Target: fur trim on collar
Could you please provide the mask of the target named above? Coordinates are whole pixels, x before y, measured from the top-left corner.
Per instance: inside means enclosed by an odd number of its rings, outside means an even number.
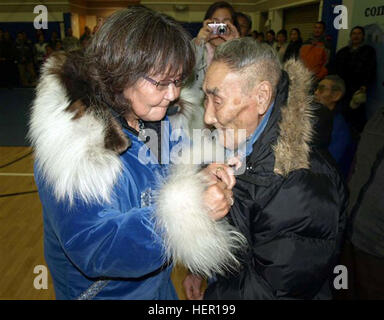
[[[287,105],[281,108],[281,120],[279,124],[280,132],[276,145],[273,148],[275,156],[275,161],[274,172],[280,175],[287,176],[291,171],[299,169],[309,169],[309,162],[310,142],[312,137],[311,108],[312,97],[309,93],[312,85],[312,73],[299,61],[291,59],[284,66],[285,71],[288,73],[290,81],[289,91]]]
[[[121,162],[117,153],[105,147],[105,138],[108,132],[105,122],[83,108],[78,109],[76,113],[72,112],[70,108],[71,102],[67,91],[56,72],[64,64],[65,58],[56,56],[49,59],[43,68],[41,80],[37,88],[36,98],[33,104],[30,122],[29,137],[34,147],[38,170],[48,184],[52,186],[57,200],[68,199],[72,204],[75,197],[79,197],[88,203],[92,201],[103,202],[109,202],[111,197],[111,190],[121,171]]]

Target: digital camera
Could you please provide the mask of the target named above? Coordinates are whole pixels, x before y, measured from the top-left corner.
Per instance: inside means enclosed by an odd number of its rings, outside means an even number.
[[[217,35],[222,35],[226,33],[227,31],[227,25],[224,23],[212,23],[207,25],[212,29],[212,34]]]

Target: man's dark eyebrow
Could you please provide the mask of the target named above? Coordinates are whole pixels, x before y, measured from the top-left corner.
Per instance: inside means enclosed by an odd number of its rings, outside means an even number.
[[[207,88],[206,90],[206,94],[211,94],[215,96],[219,96],[218,93],[219,93],[219,89],[216,87],[212,89]]]

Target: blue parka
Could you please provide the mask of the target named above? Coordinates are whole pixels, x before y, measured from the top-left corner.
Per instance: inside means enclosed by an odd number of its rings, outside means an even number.
[[[56,299],[76,299],[100,278],[117,278],[114,280],[99,284],[104,288],[93,298],[98,299],[178,299],[170,279],[171,265],[165,266],[161,240],[154,231],[152,217],[153,212],[152,191],[157,187],[156,175],[166,175],[168,165],[148,163],[144,164],[140,162],[138,156],[140,148],[145,147],[136,134],[124,129],[132,143],[131,147],[121,155],[123,170],[114,188],[111,204],[96,204],[88,205],[78,199],[70,206],[68,202],[57,201],[51,189],[45,182],[36,166],[35,177],[43,209],[44,223],[44,240],[45,258],[54,281]]]

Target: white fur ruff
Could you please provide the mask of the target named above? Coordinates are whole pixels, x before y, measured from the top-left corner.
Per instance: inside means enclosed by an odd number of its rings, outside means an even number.
[[[191,272],[209,277],[215,273],[220,274],[238,269],[240,264],[233,252],[242,249],[247,244],[243,235],[235,230],[225,219],[214,221],[209,215],[208,209],[204,207],[202,202],[203,194],[207,184],[202,175],[198,173],[199,166],[189,165],[178,165],[173,168],[167,181],[162,187],[157,198],[157,210],[156,219],[158,231],[163,233],[165,250],[168,258],[187,267]]]
[[[65,89],[56,75],[48,74],[48,70],[55,61],[49,60],[44,69],[43,77],[37,88],[37,94],[32,109],[29,136],[35,149],[35,154],[39,170],[48,184],[52,186],[57,200],[67,199],[72,203],[75,198],[80,198],[87,202],[95,201],[99,202],[110,201],[112,187],[121,171],[121,163],[118,155],[104,148],[104,125],[89,113],[84,114],[80,119],[72,120],[73,114],[64,110],[70,105]]]

